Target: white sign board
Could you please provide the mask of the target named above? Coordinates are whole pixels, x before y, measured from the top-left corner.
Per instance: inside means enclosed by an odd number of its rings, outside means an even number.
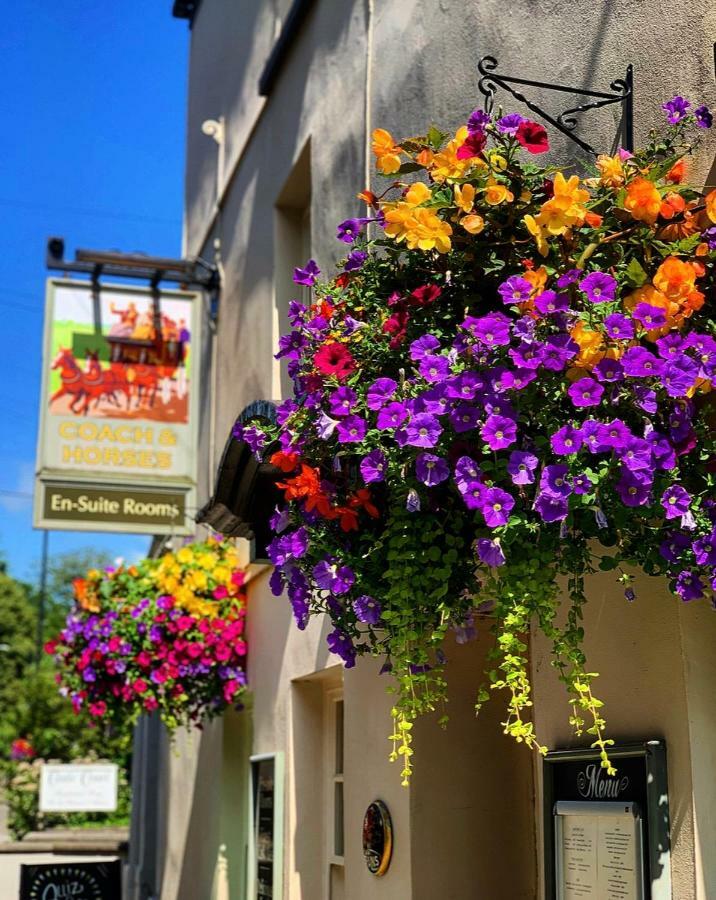
[[[42,766],[40,783],[39,808],[41,812],[111,812],[117,809],[118,777],[118,766],[114,764],[46,764]]]

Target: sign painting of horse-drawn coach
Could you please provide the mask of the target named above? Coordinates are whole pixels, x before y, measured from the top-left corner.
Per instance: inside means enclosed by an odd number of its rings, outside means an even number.
[[[194,293],[112,285],[93,286],[88,282],[53,279],[48,280],[40,433],[38,443],[38,473],[42,497],[36,501],[36,525],[84,530],[104,525],[107,530],[135,530],[157,533],[164,529],[179,533],[187,530],[187,512],[195,482],[197,391],[200,297]],[[129,487],[139,492],[132,503],[127,500]],[[161,493],[171,486],[170,497]]]

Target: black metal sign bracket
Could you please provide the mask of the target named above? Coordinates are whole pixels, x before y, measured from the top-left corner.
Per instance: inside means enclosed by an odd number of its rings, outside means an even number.
[[[596,156],[598,151],[575,133],[579,122],[578,116],[586,111],[620,103],[622,110],[621,132],[623,149],[633,152],[633,72],[631,64],[627,66],[625,77],[616,79],[610,83],[610,91],[596,91],[505,75],[497,72],[498,60],[491,56],[485,56],[477,63],[481,77],[478,86],[485,99],[485,112],[492,112],[495,97],[498,87],[507,91],[518,101],[526,105],[529,109],[568,137],[585,151]],[[538,88],[595,99],[567,109],[555,118],[525,96],[515,85]]]

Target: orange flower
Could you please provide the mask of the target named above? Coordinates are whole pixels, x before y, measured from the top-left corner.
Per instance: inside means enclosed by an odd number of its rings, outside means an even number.
[[[660,228],[657,235],[660,239],[671,242],[680,240],[687,237],[699,231],[704,227],[700,221],[701,217],[700,213],[693,214],[692,210],[697,206],[696,202],[692,202],[685,205],[683,213]],[[662,204],[661,215],[664,218],[664,204]],[[667,196],[676,196],[671,194]]]
[[[655,224],[661,205],[661,197],[653,182],[640,176],[631,181],[627,187],[624,206],[631,214],[633,218],[651,225]]]
[[[368,189],[364,189],[364,190],[357,194],[357,199],[364,201],[367,205],[371,206],[375,206],[377,204],[378,198],[373,192]]]
[[[284,482],[278,482],[276,485],[284,491],[286,500],[293,500],[311,496],[320,492],[320,475],[318,469],[313,468],[302,462],[300,474]]]
[[[716,189],[710,192],[705,198],[705,208],[707,216],[712,223],[716,224]]]
[[[373,504],[370,491],[366,488],[362,488],[355,492],[349,501],[349,505],[355,509],[364,509],[372,518],[379,518],[380,514],[378,508]]]
[[[584,322],[579,321],[570,332],[570,335],[580,348],[580,352],[574,361],[574,366],[585,368],[591,368],[605,356],[604,352],[603,335],[599,332],[588,329]]]
[[[665,177],[668,182],[675,184],[680,184],[684,178],[686,164],[684,158],[681,158],[670,168]]]
[[[669,192],[662,201],[659,214],[661,218],[671,220],[675,216],[684,212],[686,208],[686,203],[683,197],[679,194],[673,192]]]
[[[653,278],[653,283],[655,287],[671,300],[680,301],[686,299],[695,288],[696,272],[692,263],[684,261],[671,255],[662,262]]]
[[[602,224],[603,218],[602,216],[594,212],[588,211],[585,216],[585,223],[593,228],[597,228]]]
[[[273,454],[269,459],[270,463],[278,468],[285,473],[289,473],[295,470],[300,456],[294,452],[284,451],[280,450]]]

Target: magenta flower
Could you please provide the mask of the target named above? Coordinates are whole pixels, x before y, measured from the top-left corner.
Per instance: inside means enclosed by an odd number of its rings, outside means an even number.
[[[448,464],[443,458],[429,453],[422,453],[417,456],[415,467],[418,480],[427,486],[434,486],[444,481],[449,477],[450,471]]]
[[[507,471],[510,475],[513,483],[519,485],[524,485],[533,483],[535,479],[534,473],[539,463],[538,458],[533,454],[521,451],[513,451],[510,455],[507,465]]]
[[[491,450],[495,451],[508,447],[515,442],[517,431],[516,423],[511,419],[498,415],[489,415],[482,427],[481,432],[481,436],[483,440]]]
[[[412,360],[419,362],[429,356],[433,355],[435,351],[441,346],[439,340],[431,334],[426,334],[411,343],[410,348],[410,356]]]
[[[671,485],[663,494],[660,502],[665,511],[665,515],[666,519],[672,519],[682,517],[688,513],[691,501],[691,497],[687,491],[680,485]]]
[[[699,376],[699,367],[694,361],[685,356],[682,356],[666,364],[661,377],[661,383],[670,397],[685,397],[694,385]]]
[[[578,380],[571,385],[568,390],[569,397],[575,407],[589,407],[598,405],[601,401],[604,391],[603,386],[589,377],[585,377]]]
[[[589,274],[579,282],[579,287],[581,291],[585,293],[590,301],[595,304],[605,302],[610,302],[614,300],[616,295],[617,282],[611,275],[597,271]]]
[[[493,487],[485,490],[482,499],[481,511],[488,527],[495,528],[506,524],[515,502],[513,497],[502,489]]]
[[[503,313],[496,312],[479,318],[469,317],[464,320],[462,327],[468,330],[470,334],[483,344],[489,347],[507,345],[510,341],[510,321]]]
[[[621,364],[618,360],[610,359],[605,357],[593,368],[593,373],[600,382],[606,382],[610,383],[619,381],[623,379],[623,368]]]

